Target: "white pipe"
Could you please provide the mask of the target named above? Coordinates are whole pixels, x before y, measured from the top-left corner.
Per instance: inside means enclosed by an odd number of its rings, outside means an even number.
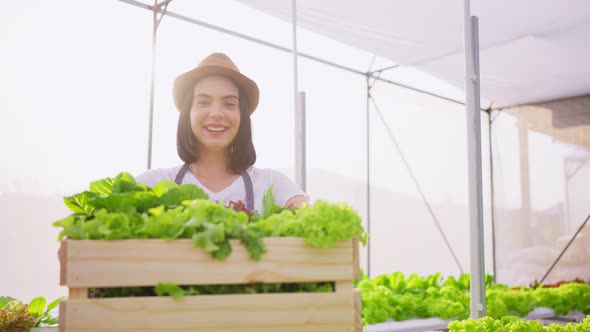
[[[292,51],[293,57],[293,67],[294,89],[295,119],[295,179],[298,186],[304,191],[306,191],[306,154],[305,101],[305,93],[298,91],[298,62],[297,39],[297,33],[296,0],[292,0],[292,31],[293,35],[292,39],[293,43]]]
[[[296,95],[296,102],[295,125],[296,154],[296,182],[303,191],[306,191],[306,125],[305,127],[306,119],[306,109],[305,92],[300,91]]]
[[[147,169],[151,169],[152,159],[152,149],[153,133],[154,104],[155,86],[155,73],[156,53],[156,49],[157,33],[158,23],[156,7],[157,2],[156,1],[152,10],[153,19],[152,42],[152,59],[151,70],[150,93],[149,120],[148,129],[148,142],[147,165]]]
[[[292,0],[292,40],[293,48],[292,46],[293,64],[293,70],[294,90],[294,94],[296,98],[298,89],[298,61],[297,38],[297,31],[296,0]],[[295,97],[295,103],[297,100]]]
[[[465,51],[465,77],[466,99],[467,138],[468,146],[468,180],[470,227],[470,252],[471,256],[470,303],[471,318],[476,319],[486,315],[485,304],[485,276],[483,226],[483,204],[482,181],[481,136],[480,103],[479,55],[478,18],[470,15],[470,0],[465,0],[464,5]]]

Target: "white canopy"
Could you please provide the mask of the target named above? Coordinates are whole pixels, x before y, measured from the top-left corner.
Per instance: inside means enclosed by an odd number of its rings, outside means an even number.
[[[494,102],[494,107],[510,106],[582,95],[590,92],[590,3],[586,0],[522,0],[518,1],[502,0],[491,1],[473,0],[471,6],[472,15],[479,16],[481,83],[481,97]],[[399,1],[385,0],[344,1],[340,0],[297,0],[297,18],[299,26],[392,60],[401,65],[416,67],[461,88],[464,84],[463,27],[463,0],[444,1],[432,0]],[[291,0],[239,0],[245,4],[286,20],[291,21]]]

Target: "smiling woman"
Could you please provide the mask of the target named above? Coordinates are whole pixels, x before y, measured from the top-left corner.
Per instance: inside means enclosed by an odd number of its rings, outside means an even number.
[[[256,154],[252,141],[252,134],[250,116],[258,106],[259,92],[256,83],[241,73],[229,57],[221,53],[214,53],[203,60],[196,68],[181,75],[174,81],[174,101],[179,113],[177,136],[177,151],[184,164],[176,167],[148,170],[137,177],[138,181],[151,186],[164,179],[169,179],[179,183],[193,183],[204,189],[211,199],[228,202],[233,201],[243,201],[250,210],[260,210],[264,193],[271,185],[274,191],[276,204],[284,206],[298,206],[309,201],[306,194],[286,176],[274,170],[255,168]]]
[[[201,149],[223,150],[230,145],[230,152],[234,148],[232,144],[237,135],[240,125],[239,94],[237,86],[229,79],[219,75],[213,75],[204,78],[197,83],[193,91],[193,97],[188,100],[190,107],[190,120],[192,131]]]

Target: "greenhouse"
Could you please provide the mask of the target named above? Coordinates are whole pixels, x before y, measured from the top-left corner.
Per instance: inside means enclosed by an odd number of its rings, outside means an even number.
[[[590,102],[590,7],[582,1],[445,1],[226,0],[214,1],[159,0],[114,0],[95,2],[30,0],[6,3],[0,18],[0,100],[4,157],[0,179],[3,269],[0,279],[0,331],[113,331],[149,330],[157,331],[590,331]],[[200,150],[206,151],[233,130],[231,122],[219,128],[195,130],[193,111],[205,107],[196,91],[213,77],[230,83],[236,94],[238,137],[223,147],[231,160],[246,116],[255,153],[247,166],[219,183],[208,181],[202,160],[187,161],[181,152],[181,125],[184,113]],[[226,69],[192,79],[190,116],[185,112],[179,74],[196,75],[212,65]],[[234,121],[226,110],[215,113],[218,121]],[[239,185],[237,199],[218,196]],[[162,182],[150,179],[169,170],[175,173]]]

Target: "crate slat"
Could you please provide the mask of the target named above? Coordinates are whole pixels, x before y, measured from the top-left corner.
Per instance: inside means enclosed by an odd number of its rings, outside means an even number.
[[[69,288],[69,293],[68,297],[72,299],[83,299],[88,298],[88,288]]]
[[[192,240],[126,240],[112,241],[90,240],[63,240],[62,247],[61,284],[73,288],[145,286],[153,286],[160,282],[171,282],[181,285],[234,284],[265,282],[310,282],[352,280],[358,272],[357,240],[343,241],[330,248],[314,248],[304,243],[302,238],[264,238],[268,251],[259,262],[251,260],[246,250],[238,240],[230,240],[232,252],[226,260],[216,260],[200,248],[194,248]]]
[[[363,328],[362,327],[362,318],[361,320],[362,312],[361,292],[357,289],[354,289],[355,312],[355,331],[358,332],[362,332]]]
[[[118,298],[78,300],[73,299],[62,302],[60,309],[60,331],[75,332],[134,332],[139,331],[162,332],[167,331],[180,332],[197,331],[220,332],[272,332],[357,332],[356,301],[350,293],[292,293],[290,294],[252,294],[188,296],[177,302],[168,297]]]

